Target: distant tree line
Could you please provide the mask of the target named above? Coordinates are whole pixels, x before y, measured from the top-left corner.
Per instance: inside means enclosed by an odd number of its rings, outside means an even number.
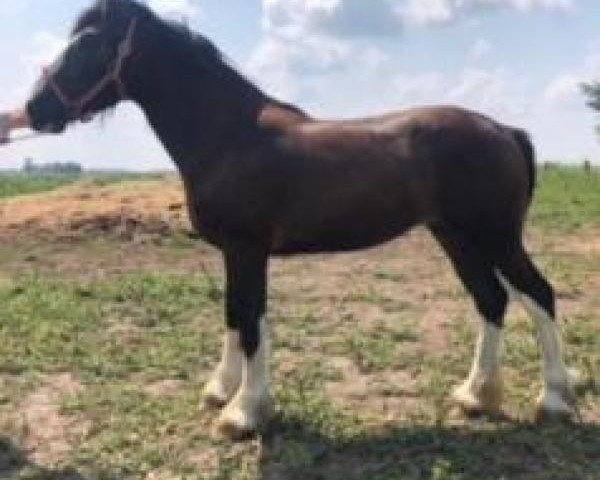
[[[78,175],[83,172],[83,168],[79,163],[71,162],[54,162],[50,163],[36,164],[32,159],[28,158],[24,162],[22,169],[23,173],[30,174],[65,174]]]

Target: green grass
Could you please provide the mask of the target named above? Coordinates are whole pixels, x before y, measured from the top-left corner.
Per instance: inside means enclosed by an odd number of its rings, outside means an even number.
[[[101,378],[105,381],[127,378],[140,372],[148,380],[155,378],[191,378],[198,362],[214,352],[214,338],[196,331],[195,318],[214,308],[219,299],[214,297],[212,283],[204,277],[162,276],[141,273],[122,278],[117,282],[91,282],[83,285],[79,282],[53,281],[33,276],[26,276],[9,285],[0,287],[0,302],[3,306],[2,319],[0,326],[0,372],[12,374],[49,373],[69,371],[84,379],[91,380]]]
[[[57,174],[53,175],[41,174],[35,174],[29,175],[18,173],[0,173],[0,199],[22,195],[46,192],[80,181],[87,182],[93,186],[99,187],[127,181],[157,179],[163,177],[158,174],[118,173],[100,173],[76,175],[77,174]]]
[[[580,167],[554,167],[547,170],[540,169],[538,184],[532,211],[530,217],[533,224],[550,231],[565,232],[572,231],[584,226],[600,226],[600,169],[596,169],[591,172],[586,172]]]
[[[15,408],[15,404],[6,403],[7,397],[20,397],[24,383],[33,389],[44,376],[67,371],[85,386],[83,393],[63,397],[62,411],[67,415],[84,415],[93,422],[93,429],[77,440],[71,463],[83,469],[94,467],[95,475],[101,474],[102,478],[122,478],[128,475],[138,475],[164,465],[188,470],[182,455],[190,454],[200,432],[197,420],[200,387],[196,375],[216,359],[219,323],[205,320],[217,317],[221,298],[215,294],[213,281],[204,276],[159,275],[142,272],[125,276],[118,281],[91,281],[86,283],[45,279],[28,275],[0,287],[0,302],[3,306],[0,328],[0,374],[20,379],[3,387],[4,403],[0,400],[0,416]],[[164,379],[183,381],[181,391],[174,398],[155,398],[144,390],[145,386]],[[2,457],[11,449],[0,442],[0,473],[3,468]],[[39,469],[31,468],[31,478],[45,478]],[[180,448],[165,443],[168,431]]]
[[[418,336],[413,329],[405,325],[405,321],[399,320],[399,324],[404,328],[394,330],[381,327],[371,330],[367,336],[364,331],[349,332],[342,340],[341,345],[328,349],[350,357],[362,372],[371,372],[402,367],[405,360],[401,350],[409,343],[413,343],[419,340]]]
[[[11,174],[0,174],[0,198],[12,197],[18,195],[38,193],[53,190],[57,188],[77,181],[80,177],[77,175],[33,175]]]

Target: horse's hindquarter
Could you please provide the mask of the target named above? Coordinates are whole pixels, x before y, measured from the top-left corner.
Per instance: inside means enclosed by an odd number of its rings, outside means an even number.
[[[416,141],[413,150],[419,150],[421,156],[427,158],[432,168],[430,173],[435,184],[433,191],[434,221],[454,224],[471,230],[488,231],[521,228],[524,216],[531,199],[532,167],[518,143],[515,139],[514,129],[499,124],[488,118],[476,113],[459,109],[433,109],[430,122]]]

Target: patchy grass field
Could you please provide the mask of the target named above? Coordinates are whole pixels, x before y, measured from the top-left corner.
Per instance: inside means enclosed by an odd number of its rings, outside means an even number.
[[[464,378],[471,360],[474,311],[443,254],[423,230],[380,248],[351,255],[303,257],[272,263],[270,315],[274,331],[273,377],[279,413],[271,430],[258,440],[234,445],[211,439],[210,427],[215,414],[200,408],[199,391],[217,360],[222,328],[222,271],[217,251],[188,239],[185,209],[178,181],[168,178],[106,185],[77,183],[46,193],[0,200],[0,478],[8,480],[122,480],[228,479],[427,480],[599,480],[600,471],[600,175],[562,169],[543,172],[529,230],[529,244],[538,262],[557,287],[569,361],[584,372],[590,383],[580,399],[583,424],[534,426],[531,422],[533,401],[540,387],[540,365],[532,325],[519,307],[511,311],[504,353],[507,419],[464,420],[455,414],[445,400],[450,388]]]
[[[538,226],[542,226],[550,231],[563,232],[575,231],[579,228],[589,226],[600,226],[600,190],[598,186],[600,182],[600,169],[596,169],[590,172],[585,172],[581,167],[565,168],[553,167],[541,173],[540,186],[536,194],[536,200],[531,217],[532,223]]]
[[[85,182],[97,186],[102,186],[115,183],[120,183],[126,181],[141,180],[160,177],[160,175],[150,174],[122,173],[74,174],[38,174],[4,173],[0,173],[0,199],[22,195],[51,191],[57,188],[77,182]]]
[[[63,174],[65,175],[25,175],[17,173],[14,174],[4,173],[0,175],[0,198],[5,198],[20,195],[49,191],[64,185],[72,183],[78,179],[78,175]]]

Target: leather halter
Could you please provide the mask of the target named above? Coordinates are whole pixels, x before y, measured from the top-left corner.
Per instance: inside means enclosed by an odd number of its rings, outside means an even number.
[[[52,91],[68,112],[73,113],[78,120],[83,116],[86,106],[99,96],[109,85],[114,83],[121,99],[127,99],[127,94],[125,85],[121,76],[126,60],[130,57],[133,52],[133,44],[134,36],[137,24],[137,18],[133,18],[130,23],[125,37],[119,45],[116,58],[112,66],[100,80],[85,93],[77,99],[70,98],[61,88],[58,84],[51,70],[47,67],[43,69],[43,78]]]

